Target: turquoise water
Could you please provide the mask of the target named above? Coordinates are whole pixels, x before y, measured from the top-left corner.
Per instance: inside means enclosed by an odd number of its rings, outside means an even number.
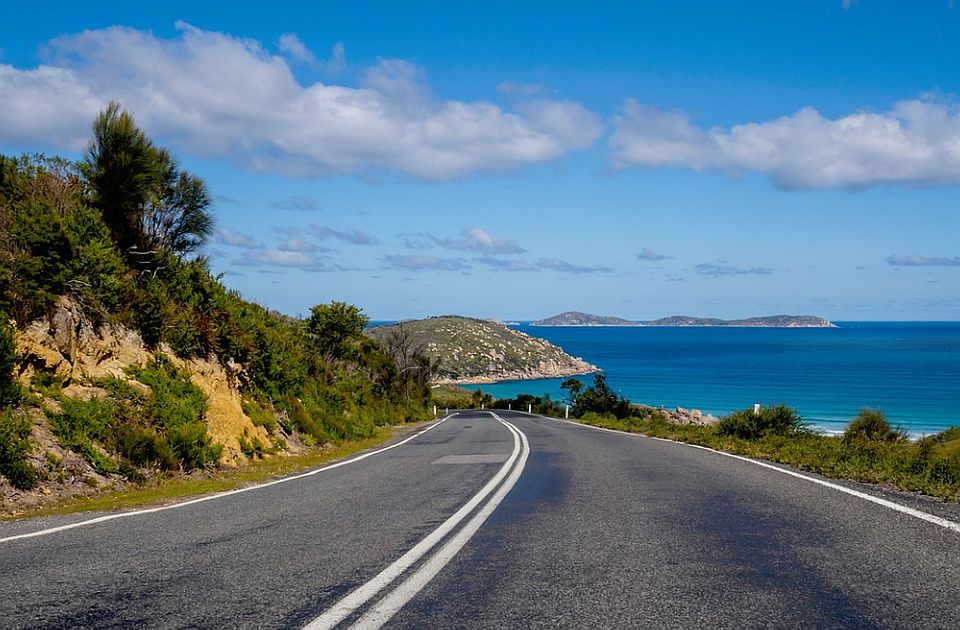
[[[839,328],[784,329],[770,328],[701,328],[531,327],[524,322],[514,328],[548,340],[604,370],[611,388],[633,401],[656,406],[697,408],[717,416],[755,404],[784,403],[796,408],[807,421],[824,431],[840,431],[863,406],[880,407],[892,421],[918,436],[960,425],[960,322],[838,322]],[[512,397],[522,392],[561,398],[561,378],[476,385],[496,397]]]

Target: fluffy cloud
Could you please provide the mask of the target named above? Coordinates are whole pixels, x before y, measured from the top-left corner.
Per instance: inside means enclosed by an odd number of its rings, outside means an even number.
[[[221,228],[216,233],[216,239],[219,243],[230,246],[251,249],[255,249],[259,247],[258,243],[250,236],[235,231],[228,228]]]
[[[678,166],[699,170],[716,169],[729,172],[752,171],[768,174],[777,185],[787,188],[865,187],[886,184],[960,184],[960,108],[954,103],[931,98],[899,102],[888,112],[858,112],[835,119],[826,118],[812,108],[805,108],[791,115],[765,122],[736,125],[729,129],[699,129],[682,113],[662,111],[631,100],[614,120],[614,130],[610,139],[614,165],[620,168]]]
[[[906,256],[893,254],[885,259],[889,266],[917,266],[928,267],[933,266],[952,267],[956,267],[960,266],[960,257],[929,257],[916,255]]]
[[[460,239],[441,239],[431,235],[427,235],[436,244],[449,249],[466,250],[492,255],[499,254],[509,254],[522,253],[527,251],[514,241],[507,238],[495,237],[478,227],[462,231]]]
[[[234,265],[264,267],[296,268],[311,271],[333,270],[327,268],[322,260],[308,252],[287,251],[279,249],[261,249],[246,252],[239,258],[232,261]]]
[[[745,275],[769,275],[773,273],[773,269],[765,267],[761,267],[741,268],[725,264],[701,263],[694,267],[697,272],[701,274],[715,277]]]
[[[334,74],[342,71],[346,65],[345,50],[342,41],[335,44],[331,52],[331,58],[327,60],[321,60],[316,57],[299,38],[295,33],[284,33],[279,39],[277,43],[278,48],[294,60],[329,73]]]
[[[302,176],[387,169],[433,180],[449,179],[479,171],[521,168],[554,160],[574,150],[589,148],[602,131],[601,120],[579,103],[551,100],[528,102],[511,112],[488,102],[438,101],[432,96],[418,69],[403,60],[383,60],[368,70],[357,87],[319,83],[301,84],[292,74],[286,58],[267,52],[258,42],[200,29],[181,22],[178,36],[169,40],[132,28],[114,27],[59,37],[49,42],[44,65],[31,70],[0,64],[0,144],[80,149],[85,143],[93,116],[113,97],[135,113],[140,124],[156,139],[196,155],[225,156],[253,169]],[[281,45],[286,54],[301,59],[309,52],[298,39],[286,37]]]
[[[671,257],[666,255],[657,253],[648,248],[644,247],[641,252],[637,255],[637,259],[645,261],[660,261],[665,260]]]

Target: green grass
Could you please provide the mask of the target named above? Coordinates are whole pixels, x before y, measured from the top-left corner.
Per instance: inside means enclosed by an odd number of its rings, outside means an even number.
[[[13,520],[31,517],[98,511],[118,510],[172,503],[209,494],[237,489],[302,472],[380,445],[400,435],[414,431],[420,423],[400,426],[380,427],[371,437],[313,451],[302,455],[270,458],[234,470],[224,469],[194,474],[203,476],[184,476],[156,479],[146,484],[119,491],[114,491],[88,498],[72,499],[13,516],[0,516],[0,520]]]
[[[674,425],[653,414],[646,418],[633,417],[618,419],[610,415],[586,414],[579,420],[585,424],[705,446],[720,451],[783,464],[833,478],[883,484],[906,491],[916,491],[960,503],[960,427],[916,442],[890,438],[883,425],[874,418],[869,421],[882,430],[875,431],[876,439],[862,437],[855,439],[822,435],[805,429],[789,414],[783,415],[783,410],[774,413],[774,422],[783,431],[759,430],[741,415],[753,410],[728,415],[718,426]],[[754,437],[744,439],[743,433]]]

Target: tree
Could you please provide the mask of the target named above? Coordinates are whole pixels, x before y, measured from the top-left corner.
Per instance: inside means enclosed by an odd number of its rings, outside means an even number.
[[[566,396],[564,402],[572,406],[576,405],[578,397],[583,389],[584,385],[582,381],[575,377],[570,377],[563,381],[560,388],[566,392]]]
[[[92,204],[99,209],[117,244],[127,255],[163,250],[182,255],[192,253],[203,244],[212,232],[213,222],[210,212],[211,198],[203,180],[179,168],[179,164],[166,149],[157,147],[136,125],[131,114],[122,110],[118,103],[112,102],[98,116],[93,125],[93,138],[88,146],[82,169],[92,191]]]
[[[311,307],[311,314],[306,323],[308,333],[313,340],[318,350],[329,358],[335,359],[344,358],[350,340],[358,338],[362,333],[369,320],[358,307],[343,302],[333,301],[328,305],[322,304]]]
[[[162,249],[179,254],[191,254],[202,245],[213,231],[213,220],[208,210],[212,201],[203,180],[179,169],[177,162],[165,148],[156,151],[161,177],[158,190],[145,206],[140,223],[141,240],[140,247],[146,251]]]
[[[93,138],[87,148],[83,171],[92,190],[92,202],[102,213],[105,222],[110,229],[117,244],[125,252],[140,246],[141,225],[144,209],[157,190],[160,179],[160,171],[157,154],[153,144],[136,125],[132,116],[121,108],[118,102],[112,101],[96,118],[93,125]]]

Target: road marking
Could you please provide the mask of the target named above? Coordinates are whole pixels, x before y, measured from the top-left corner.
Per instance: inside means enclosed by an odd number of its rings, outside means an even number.
[[[453,558],[479,529],[517,482],[524,468],[530,449],[526,436],[518,429],[499,418],[496,414],[492,414],[496,418],[518,433],[523,444],[523,450],[519,462],[507,480],[473,518],[448,542],[435,554],[426,561],[407,579],[364,614],[351,628],[358,630],[376,630],[386,623],[436,576]]]
[[[425,555],[444,538],[480,504],[486,497],[492,493],[508,474],[515,462],[520,461],[509,478],[495,495],[458,534],[420,569],[430,564],[467,530],[476,524],[478,528],[515,483],[525,464],[529,447],[525,436],[512,425],[493,413],[489,412],[491,416],[510,430],[514,440],[514,447],[510,457],[484,487],[455,513],[408,551],[373,578],[342,599],[321,615],[305,626],[305,630],[321,630],[332,629],[397,579],[408,569]],[[461,547],[477,529],[472,529],[463,540]],[[437,571],[454,556],[450,556],[437,566]],[[406,591],[411,598],[416,591]],[[406,580],[397,590],[405,586],[410,580]]]
[[[472,454],[450,455],[445,455],[431,462],[431,464],[440,465],[480,464],[490,464],[501,463],[505,461],[509,458],[510,454],[506,453],[500,454]]]
[[[765,462],[717,450],[701,445],[691,444],[663,438],[593,426],[562,419],[539,416],[543,418],[590,429],[643,438],[704,450],[720,455],[749,463],[842,492],[947,529],[960,533],[960,523],[879,497],[835,483],[827,481]]]
[[[175,504],[126,512],[115,513],[69,524],[17,535],[0,538],[0,543],[41,536],[127,517],[147,514],[184,507],[276,485],[312,476],[326,471],[357,462],[400,446],[426,433],[460,412],[449,415],[411,436],[389,446],[303,473],[264,483],[210,495]]]

